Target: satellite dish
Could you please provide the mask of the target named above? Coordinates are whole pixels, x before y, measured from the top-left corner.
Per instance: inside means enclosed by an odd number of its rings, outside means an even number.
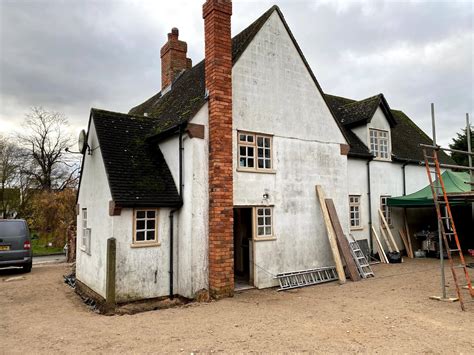
[[[78,148],[80,153],[83,154],[84,154],[88,146],[87,141],[87,135],[85,131],[86,130],[81,130],[78,140]]]

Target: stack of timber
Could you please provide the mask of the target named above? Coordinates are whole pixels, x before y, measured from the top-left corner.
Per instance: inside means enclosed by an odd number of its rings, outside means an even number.
[[[382,224],[380,229],[382,238],[386,245],[389,253],[395,252],[400,253],[400,251],[396,243],[392,233],[383,213],[380,208],[378,211]],[[381,262],[384,263],[389,263],[389,260],[385,251],[381,240],[374,227],[372,226],[371,230],[375,243],[376,248]]]

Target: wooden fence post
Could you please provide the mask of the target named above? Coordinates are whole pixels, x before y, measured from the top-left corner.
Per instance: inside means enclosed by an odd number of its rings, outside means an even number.
[[[116,238],[107,238],[107,246],[106,269],[106,313],[113,313],[115,309],[115,301],[116,267]]]

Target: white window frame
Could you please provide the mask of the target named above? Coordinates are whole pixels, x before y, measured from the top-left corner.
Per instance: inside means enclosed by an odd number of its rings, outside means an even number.
[[[259,206],[254,208],[254,236],[255,240],[271,240],[275,239],[274,228],[274,217],[273,206]]]
[[[88,218],[88,213],[87,208],[82,208],[81,212],[82,226],[81,250],[85,252],[90,255],[91,243],[91,230],[92,229],[88,228],[87,222]]]
[[[390,135],[389,131],[385,130],[377,129],[373,128],[369,128],[369,145],[371,153],[375,156],[376,159],[381,160],[390,160],[391,155],[390,142]]]
[[[391,206],[390,208],[387,204],[388,197],[389,198],[392,196],[390,195],[381,195],[380,198],[380,208],[385,219],[389,227],[393,226],[392,225],[392,215]],[[384,225],[382,221],[381,222],[382,227],[384,227]]]
[[[132,245],[133,247],[150,246],[155,246],[160,245],[158,231],[158,225],[159,221],[158,214],[158,209],[142,208],[138,208],[133,210],[133,234]],[[147,237],[148,232],[154,232],[154,239],[148,240]],[[137,233],[144,233],[144,240],[137,240]],[[138,228],[137,224],[140,220],[144,222],[144,228]],[[152,221],[154,221],[154,228],[149,228],[147,223]],[[144,212],[144,217],[138,217],[138,213],[142,213],[140,212]],[[149,217],[149,212],[154,212],[154,217]]]
[[[242,131],[237,131],[237,170],[241,171],[260,172],[274,172],[273,147],[273,136],[264,134]],[[241,166],[241,159],[245,160],[246,164],[245,166]],[[260,141],[264,144],[259,145]],[[246,152],[242,154],[241,150]],[[268,142],[268,144],[264,143]]]
[[[349,211],[350,229],[353,230],[358,230],[362,229],[361,216],[361,195],[349,195]]]

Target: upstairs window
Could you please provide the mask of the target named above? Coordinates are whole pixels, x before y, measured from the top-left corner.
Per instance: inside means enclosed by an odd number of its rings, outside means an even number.
[[[377,158],[385,160],[389,160],[390,158],[389,139],[389,135],[388,131],[373,129],[369,129],[370,141],[370,149],[372,154]]]
[[[134,210],[134,233],[133,244],[137,245],[158,244],[157,227],[157,210],[153,209],[146,209],[141,210]]]
[[[273,169],[272,154],[272,137],[270,136],[258,134],[242,132],[238,132],[238,155],[239,169],[253,171],[270,171]]]
[[[361,228],[360,209],[360,196],[358,195],[350,195],[349,198],[350,223],[350,228],[353,229],[357,229]]]

